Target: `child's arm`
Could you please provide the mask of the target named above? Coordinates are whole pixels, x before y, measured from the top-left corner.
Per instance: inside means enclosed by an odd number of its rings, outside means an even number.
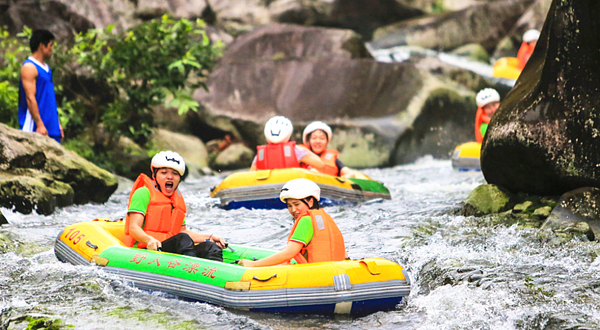
[[[284,250],[278,252],[273,255],[266,258],[254,261],[246,260],[240,260],[239,264],[246,267],[262,267],[267,266],[278,265],[288,261],[298,254],[304,245],[301,243],[293,241],[289,241],[286,246]]]

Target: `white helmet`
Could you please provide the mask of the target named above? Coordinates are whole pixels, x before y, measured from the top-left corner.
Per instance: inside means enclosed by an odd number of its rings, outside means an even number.
[[[529,29],[531,30],[526,31],[523,36],[523,41],[527,43],[533,42],[538,40],[540,36],[540,32],[538,30],[534,29]]]
[[[490,103],[495,102],[500,102],[500,96],[498,92],[494,89],[490,88],[486,88],[478,92],[476,98],[476,102],[478,107],[482,107]]]
[[[282,187],[280,195],[280,200],[285,203],[287,198],[302,199],[312,196],[315,197],[317,201],[320,200],[320,188],[317,184],[310,180],[302,178],[294,179],[289,181]]]
[[[316,121],[311,123],[304,129],[303,134],[303,142],[305,145],[309,145],[308,144],[307,136],[311,133],[317,130],[322,130],[327,134],[328,142],[330,142],[332,137],[332,131],[330,127],[331,126],[329,126],[323,122],[319,121]]]
[[[289,142],[293,131],[293,126],[291,121],[287,118],[283,116],[276,116],[269,119],[265,125],[264,132],[267,141],[272,144]]]
[[[152,158],[151,165],[151,170],[153,173],[155,168],[171,168],[177,171],[182,177],[185,172],[185,163],[182,157],[178,153],[168,150],[170,151],[162,151],[158,153]]]

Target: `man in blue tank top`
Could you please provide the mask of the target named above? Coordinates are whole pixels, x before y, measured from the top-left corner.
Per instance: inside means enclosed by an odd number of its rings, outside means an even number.
[[[21,69],[19,87],[19,101],[18,105],[19,117],[19,123],[22,130],[28,132],[36,132],[51,137],[60,143],[64,135],[62,128],[59,122],[56,99],[51,70],[45,61],[51,58],[54,46],[55,37],[49,30],[34,30],[30,40],[30,47],[32,54],[23,64]]]

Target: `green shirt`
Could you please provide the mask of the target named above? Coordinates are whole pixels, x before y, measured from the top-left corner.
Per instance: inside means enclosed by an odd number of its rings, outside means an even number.
[[[289,241],[295,241],[304,244],[304,247],[308,245],[312,239],[314,235],[314,231],[311,218],[310,216],[305,216],[300,219],[298,224],[295,229]]]
[[[147,187],[139,187],[134,193],[131,199],[129,207],[128,212],[139,213],[143,214],[145,217],[147,210],[148,206],[150,202],[150,197],[151,199],[150,193]],[[184,220],[182,225],[185,225],[185,218]]]

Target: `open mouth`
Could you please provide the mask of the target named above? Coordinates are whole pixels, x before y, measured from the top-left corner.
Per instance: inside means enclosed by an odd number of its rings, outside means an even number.
[[[169,190],[172,190],[174,186],[175,185],[171,182],[166,182],[165,184],[165,188]]]

